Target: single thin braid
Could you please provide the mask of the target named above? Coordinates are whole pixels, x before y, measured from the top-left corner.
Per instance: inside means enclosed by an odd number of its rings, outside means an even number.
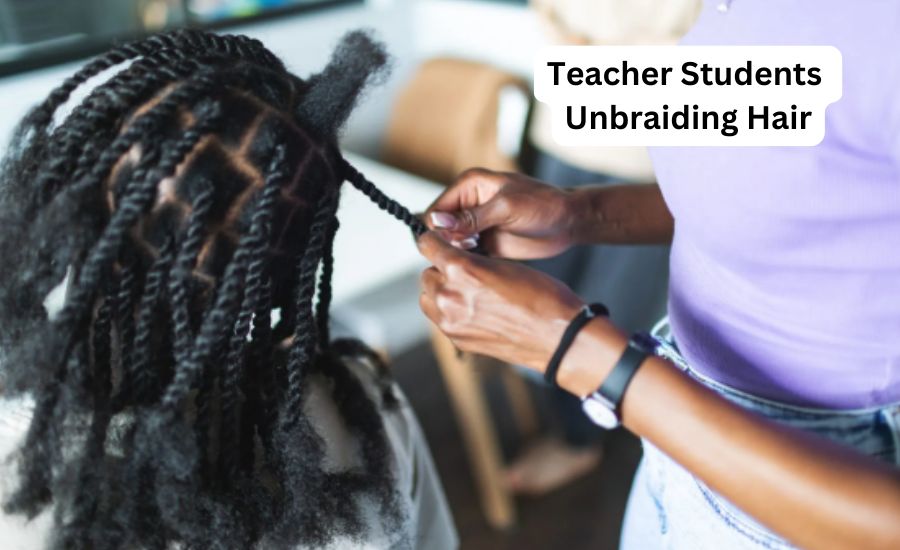
[[[191,342],[194,335],[193,325],[189,309],[193,284],[192,278],[198,255],[206,237],[206,223],[215,198],[213,185],[209,184],[195,197],[192,211],[187,223],[187,229],[169,277],[169,299],[172,316],[172,332],[173,350],[176,368],[188,360]],[[195,428],[198,448],[201,454],[201,461],[207,461],[209,416],[209,398],[210,388],[201,387],[196,399],[197,407],[197,420]]]
[[[261,299],[268,266],[267,246],[270,240],[273,216],[277,199],[288,176],[286,168],[286,151],[283,145],[276,148],[266,181],[250,227],[250,234],[254,237],[248,245],[254,251],[250,258],[245,284],[246,288],[240,310],[232,332],[223,380],[222,397],[222,421],[220,435],[223,451],[219,454],[222,460],[221,469],[223,477],[227,479],[236,477],[239,464],[241,421],[239,417],[239,390],[242,384],[242,376],[246,359],[245,352],[253,314]]]
[[[344,177],[355,187],[366,195],[378,206],[408,226],[414,233],[417,237],[423,234],[429,230],[426,225],[406,208],[388,197],[344,159],[340,159],[342,166]]]
[[[192,284],[193,271],[196,265],[198,255],[206,237],[206,223],[215,198],[213,185],[209,185],[195,197],[192,212],[188,220],[186,234],[179,249],[169,280],[169,296],[173,317],[173,334],[174,350],[176,362],[186,361],[189,352],[189,348],[193,333],[188,307],[190,303],[189,297]]]
[[[327,229],[335,212],[330,206],[336,199],[337,193],[330,194],[326,191],[316,204],[317,210],[311,225],[309,239],[298,268],[297,316],[291,348],[288,359],[288,394],[285,408],[287,412],[286,419],[289,423],[302,416],[303,384],[306,374],[304,366],[309,364],[314,354],[316,338],[312,312],[312,302],[316,281],[315,276],[325,245]]]
[[[266,282],[259,306],[255,315],[252,336],[254,364],[261,366],[266,365],[270,368],[260,369],[259,376],[259,389],[261,405],[261,409],[257,414],[257,423],[263,443],[270,449],[278,419],[279,387],[277,369],[273,368],[274,360],[273,354],[274,334],[272,327],[272,286],[271,279]]]
[[[119,404],[129,400],[138,403],[147,403],[151,399],[158,374],[150,366],[153,359],[151,355],[151,344],[157,311],[167,282],[169,269],[174,257],[174,240],[170,239],[163,247],[147,274],[143,293],[138,308],[135,332],[132,346],[133,360],[128,369],[123,369],[123,379],[119,391]]]
[[[324,350],[330,346],[330,307],[332,299],[332,289],[331,282],[334,270],[333,246],[336,233],[339,228],[339,221],[336,215],[332,219],[327,231],[326,240],[318,289],[318,300],[316,308],[317,333],[320,348]]]
[[[124,375],[125,367],[131,364],[132,356],[132,349],[135,331],[135,312],[138,287],[138,276],[136,264],[137,260],[129,256],[120,270],[118,292],[115,300],[116,306],[115,315],[119,346],[119,358],[120,372]]]

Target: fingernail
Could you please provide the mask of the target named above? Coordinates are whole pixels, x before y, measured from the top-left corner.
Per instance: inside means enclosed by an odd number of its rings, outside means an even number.
[[[478,246],[478,242],[476,238],[470,237],[458,241],[458,247],[465,250],[469,250],[474,248]]]
[[[438,228],[453,229],[456,225],[456,218],[451,214],[444,212],[431,212],[431,219],[434,226]]]

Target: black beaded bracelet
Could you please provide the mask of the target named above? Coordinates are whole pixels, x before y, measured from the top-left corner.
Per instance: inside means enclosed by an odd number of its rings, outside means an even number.
[[[592,303],[584,306],[572,320],[564,332],[557,348],[551,357],[544,374],[546,382],[552,385],[556,386],[556,376],[562,360],[578,333],[590,320],[597,316],[609,316],[609,311],[605,305],[598,303]]]

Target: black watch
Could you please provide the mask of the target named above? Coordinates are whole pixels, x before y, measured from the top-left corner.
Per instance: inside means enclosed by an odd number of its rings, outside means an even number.
[[[582,399],[582,409],[592,422],[606,429],[616,428],[620,423],[619,408],[626,389],[638,369],[647,357],[655,354],[654,340],[644,333],[636,333],[629,339],[627,347],[607,377],[596,391]]]

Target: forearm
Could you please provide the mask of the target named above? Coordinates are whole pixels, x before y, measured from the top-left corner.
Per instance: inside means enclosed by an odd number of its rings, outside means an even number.
[[[887,465],[802,431],[782,426],[738,407],[692,379],[664,360],[653,358],[646,361],[633,379],[623,402],[623,423],[633,432],[647,439],[715,490],[766,526],[802,547],[817,548],[900,548],[900,473]],[[595,321],[573,345],[573,362],[564,363],[559,375],[560,385],[577,395],[584,395],[596,389],[607,373],[590,367],[586,358],[592,354],[603,365],[611,365],[626,344],[624,338]]]
[[[658,184],[626,184],[622,185],[592,186],[582,187],[572,191],[573,205],[575,222],[573,226],[573,241],[582,244],[665,244],[671,242],[674,224],[673,218],[664,201]]]

